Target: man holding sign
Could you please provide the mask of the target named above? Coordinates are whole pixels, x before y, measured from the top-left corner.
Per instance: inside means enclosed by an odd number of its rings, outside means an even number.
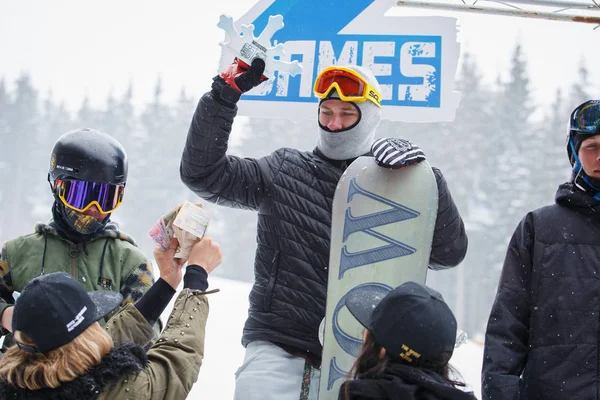
[[[255,282],[250,295],[250,307],[242,341],[246,349],[245,362],[236,374],[235,399],[298,399],[304,377],[310,376],[311,368],[320,368],[322,348],[318,338],[319,326],[325,315],[333,196],[344,170],[359,156],[370,154],[376,129],[381,119],[380,90],[377,80],[369,69],[353,65],[337,68],[327,68],[320,73],[315,84],[315,94],[321,98],[318,108],[318,145],[311,153],[285,147],[257,160],[227,155],[227,144],[241,95],[264,82],[264,61],[257,58],[249,66],[235,61],[228,69],[213,79],[212,90],[201,98],[193,117],[182,158],[180,170],[182,181],[200,197],[221,205],[258,211],[257,248],[255,262]],[[439,192],[439,204],[430,263],[430,268],[441,269],[457,265],[466,255],[467,241],[463,223],[440,171],[434,168]],[[390,168],[402,167],[424,159],[424,154],[415,146],[411,147],[417,157],[409,159],[400,157],[378,158],[380,165]],[[379,141],[384,153],[394,146],[391,141]],[[315,395],[318,382],[310,382],[311,397]]]

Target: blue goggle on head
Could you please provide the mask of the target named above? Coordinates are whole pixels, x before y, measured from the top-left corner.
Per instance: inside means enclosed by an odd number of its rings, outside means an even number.
[[[591,135],[600,134],[600,100],[589,100],[578,107],[572,112],[570,120],[570,130],[582,134],[589,134]]]
[[[600,200],[600,187],[597,182],[597,179],[593,179],[586,175],[577,153],[583,141],[590,137],[600,134],[600,100],[589,100],[577,107],[571,114],[569,125],[569,138],[567,146],[567,152],[575,174],[574,181],[580,187],[581,184],[595,191],[594,199]]]

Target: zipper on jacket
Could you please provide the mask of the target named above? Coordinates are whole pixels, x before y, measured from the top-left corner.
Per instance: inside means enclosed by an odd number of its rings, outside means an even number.
[[[79,250],[75,245],[71,245],[69,251],[69,255],[71,259],[71,276],[76,279],[77,279],[76,274],[75,276],[76,268],[76,258],[79,252]]]
[[[279,250],[276,250],[271,263],[271,269],[268,283],[266,287],[264,296],[263,301],[263,308],[265,312],[270,310],[270,307],[275,286],[278,277],[278,273],[280,252]]]

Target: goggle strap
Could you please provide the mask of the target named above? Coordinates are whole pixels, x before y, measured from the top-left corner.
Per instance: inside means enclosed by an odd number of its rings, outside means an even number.
[[[573,170],[576,174],[580,172],[581,168],[581,164],[574,146],[572,139],[570,139],[569,142],[569,144],[571,148],[573,157],[574,157],[575,163],[573,167]]]

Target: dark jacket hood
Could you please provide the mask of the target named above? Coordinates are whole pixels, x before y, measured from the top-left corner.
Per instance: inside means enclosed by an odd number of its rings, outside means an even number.
[[[568,182],[559,186],[555,198],[556,203],[560,205],[571,209],[575,211],[588,216],[592,216],[596,218],[600,218],[600,200],[597,200],[585,191],[580,189],[572,182]]]

